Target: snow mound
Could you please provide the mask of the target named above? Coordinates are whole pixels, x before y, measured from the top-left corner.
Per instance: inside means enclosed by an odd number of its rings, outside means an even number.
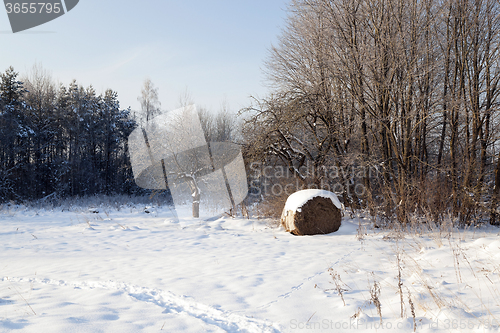
[[[295,212],[300,210],[301,207],[307,202],[315,197],[321,196],[319,197],[329,198],[332,202],[338,209],[342,210],[343,206],[337,197],[335,193],[328,191],[324,190],[312,189],[306,189],[308,190],[303,190],[296,192],[289,196],[286,202],[284,210],[286,212],[290,210]]]

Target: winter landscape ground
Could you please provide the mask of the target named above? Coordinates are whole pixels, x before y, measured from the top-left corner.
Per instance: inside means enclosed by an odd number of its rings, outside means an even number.
[[[439,228],[430,223],[423,228],[404,233],[391,230],[373,229],[369,220],[361,215],[345,216],[339,231],[329,235],[297,237],[287,233],[272,220],[222,217],[211,221],[177,220],[170,206],[149,206],[128,204],[102,207],[37,208],[3,204],[0,211],[0,332],[376,332],[500,332],[500,229],[489,226],[459,229],[444,225]]]

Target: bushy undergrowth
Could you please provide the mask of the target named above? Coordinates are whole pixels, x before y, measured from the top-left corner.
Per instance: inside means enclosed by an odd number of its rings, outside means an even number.
[[[42,199],[31,201],[26,201],[19,203],[12,202],[0,203],[0,211],[5,210],[11,210],[13,207],[38,210],[42,209],[49,210],[54,210],[69,211],[93,208],[112,208],[118,210],[124,207],[137,205],[146,206],[166,206],[173,205],[171,197],[163,192],[161,193],[153,193],[149,195],[136,196],[132,195],[101,195],[81,196],[61,198],[57,197],[47,197]]]

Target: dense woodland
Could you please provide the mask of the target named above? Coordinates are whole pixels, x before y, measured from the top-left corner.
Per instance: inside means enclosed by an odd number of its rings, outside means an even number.
[[[266,98],[256,99],[254,105],[246,110],[245,138],[249,144],[246,151],[248,160],[285,165],[293,176],[305,185],[340,182],[344,185],[343,201],[350,207],[367,209],[374,215],[405,223],[419,216],[427,216],[437,220],[449,215],[466,224],[484,221],[499,222],[497,210],[500,189],[499,108],[499,88],[500,4],[495,0],[294,0],[290,3],[288,19],[278,43],[271,48],[265,67],[272,91]],[[307,164],[320,168],[335,166],[349,170],[374,167],[377,173],[341,173],[337,179],[331,179],[327,173],[303,174]],[[360,193],[349,191],[353,184],[362,184],[365,190]]]
[[[92,87],[84,88],[75,81],[67,86],[56,87],[47,74],[41,69],[35,66],[31,74],[21,80],[12,67],[8,68],[0,77],[0,201],[12,200],[17,201],[55,197],[80,196],[98,194],[135,193],[138,189],[134,183],[126,146],[126,141],[130,132],[135,128],[136,124],[130,115],[130,110],[120,109],[117,93],[108,89],[103,95],[97,95]]]
[[[128,137],[133,130],[161,113],[158,90],[149,78],[145,80],[138,99],[141,104],[141,110],[120,109],[117,92],[110,90],[99,96],[92,87],[84,88],[75,81],[68,85],[56,87],[49,74],[37,63],[28,74],[22,77],[11,67],[0,75],[0,203],[6,201],[49,200],[57,203],[60,199],[78,196],[87,196],[103,194],[110,195],[120,194],[158,196],[157,199],[167,203],[171,202],[169,190],[161,192],[138,188],[134,180],[128,150]],[[233,141],[237,135],[235,118],[224,101],[218,113],[213,113],[203,107],[198,108],[200,120],[207,141]],[[186,91],[179,101],[181,106],[195,103]]]
[[[438,220],[450,216],[463,223],[490,222],[495,225],[500,222],[498,207],[500,199],[499,98],[500,62],[500,4],[496,0],[292,0],[288,8],[288,17],[277,44],[271,47],[264,66],[271,92],[266,97],[254,99],[254,104],[240,112],[244,123],[241,134],[236,133],[236,123],[226,110],[214,118],[201,109],[200,116],[208,141],[236,140],[244,145],[245,163],[286,167],[290,178],[272,180],[276,182],[298,181],[302,186],[315,187],[340,183],[342,200],[348,207],[364,209],[383,220],[406,223],[422,217]],[[120,109],[117,94],[110,90],[99,96],[91,87],[83,88],[74,82],[67,86],[56,87],[40,69],[21,79],[10,67],[0,78],[0,200],[38,199],[48,196],[70,196],[100,193],[134,193],[138,190],[133,181],[126,145],[128,135],[137,125],[129,110]],[[137,122],[142,123],[159,112],[158,94],[151,82],[146,80],[140,99],[143,113]],[[343,170],[332,177],[331,169]],[[355,191],[354,187],[361,184],[364,191]]]

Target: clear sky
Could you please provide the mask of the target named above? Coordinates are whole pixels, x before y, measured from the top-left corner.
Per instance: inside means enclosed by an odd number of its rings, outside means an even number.
[[[81,0],[75,8],[63,16],[45,24],[23,32],[12,34],[6,11],[0,9],[0,72],[12,65],[21,74],[28,72],[36,62],[50,72],[54,80],[66,85],[75,79],[84,86],[92,84],[99,94],[109,87],[118,92],[122,108],[130,107],[135,110],[141,109],[137,100],[144,80],[148,76],[158,88],[162,109],[169,110],[178,106],[179,96],[187,89],[196,104],[218,111],[224,97],[233,111],[249,105],[249,95],[265,96],[267,90],[262,72],[263,62],[272,43],[276,42],[286,16],[286,0],[147,0],[141,1],[119,0]]]

